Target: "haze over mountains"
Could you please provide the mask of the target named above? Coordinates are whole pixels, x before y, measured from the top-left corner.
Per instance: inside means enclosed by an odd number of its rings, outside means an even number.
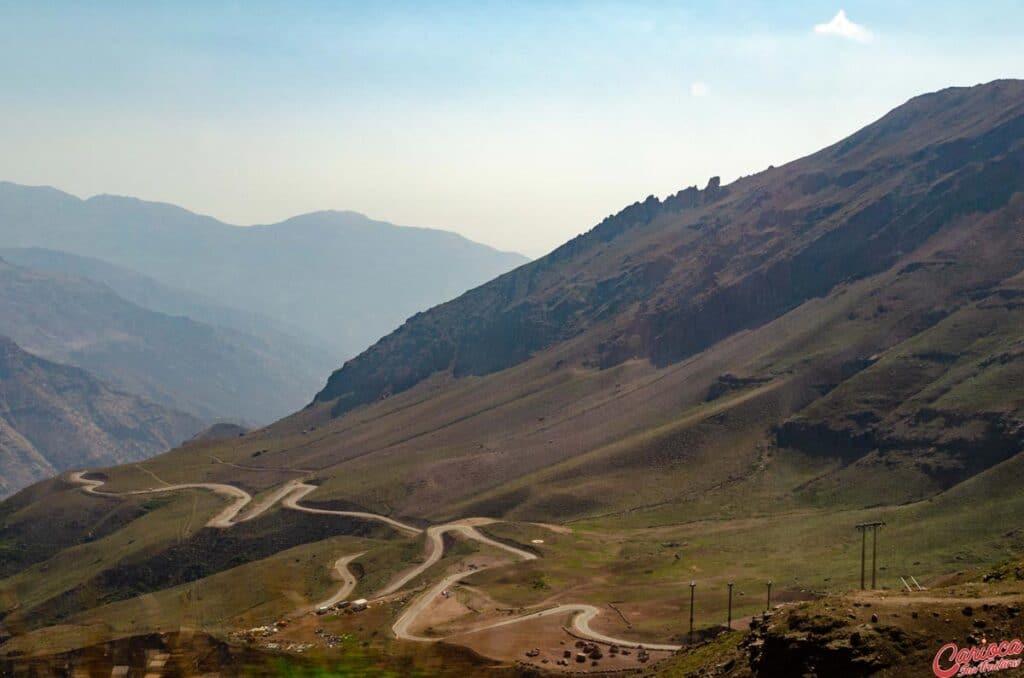
[[[86,279],[103,284],[125,300],[146,309],[173,316],[184,316],[206,324],[219,326],[254,336],[271,343],[280,342],[282,354],[295,354],[299,370],[303,370],[302,361],[307,357],[317,361],[316,370],[322,370],[323,361],[331,361],[329,349],[298,339],[301,332],[265,315],[244,311],[219,303],[215,299],[165,284],[138,272],[97,259],[39,247],[17,248],[0,248],[0,257],[11,264],[40,272]]]
[[[0,334],[7,335],[28,351],[48,359],[81,367],[120,389],[138,395],[206,421],[225,418],[250,422],[270,422],[303,402],[310,386],[322,380],[323,355],[317,360],[292,347],[298,342],[274,344],[234,330],[209,325],[184,317],[154,312],[126,301],[106,286],[88,279],[21,268],[0,260]]]
[[[303,335],[306,342],[327,348],[337,361],[356,354],[410,315],[458,294],[526,261],[521,255],[500,252],[448,232],[395,226],[352,212],[319,212],[298,216],[280,223],[241,228],[170,205],[107,195],[82,200],[56,189],[0,183],[0,247],[41,247],[94,258],[138,272],[172,286],[202,295],[222,305],[265,315]]]
[[[85,464],[116,464],[139,460],[181,443],[191,435],[201,423],[194,417],[167,409],[138,397],[114,390],[80,369],[52,363],[26,353],[7,337],[0,337],[0,497],[17,489],[65,470]]]
[[[397,227],[350,213],[317,213],[272,226],[241,229],[167,205],[106,196],[83,201],[56,190],[0,184],[0,331],[28,352],[47,360],[83,368],[110,387],[160,406],[179,417],[171,435],[163,428],[143,444],[136,444],[131,427],[124,428],[126,440],[117,440],[116,429],[106,430],[113,443],[106,457],[90,451],[80,463],[134,459],[163,450],[157,440],[175,445],[214,421],[231,421],[253,426],[269,423],[307,404],[341,359],[361,349],[398,320],[471,287],[525,260],[440,231]],[[73,467],[73,453],[91,448],[69,447],[60,464],[29,463],[25,445],[2,446],[31,467],[16,468],[14,461],[2,470],[7,489],[15,489],[43,472]],[[90,409],[79,403],[78,415],[83,426],[104,424],[87,420]],[[27,382],[6,383],[11,390]]]

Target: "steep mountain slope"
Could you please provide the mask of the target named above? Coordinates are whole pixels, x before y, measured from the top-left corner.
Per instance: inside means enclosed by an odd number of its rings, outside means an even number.
[[[520,363],[541,349],[586,333],[589,363],[607,368],[631,358],[647,358],[661,367],[684,359],[741,330],[757,327],[846,280],[883,272],[963,215],[988,213],[1006,206],[1019,184],[1024,105],[1019,81],[1006,81],[975,89],[950,90],[914,99],[861,132],[812,156],[721,187],[714,178],[703,192],[691,187],[661,201],[652,196],[631,206],[543,258],[426,313],[420,314],[337,372],[317,400],[339,400],[339,411],[409,387],[437,372],[449,370],[455,375],[485,374]]]
[[[199,421],[185,414],[168,410],[139,398],[115,391],[82,370],[49,362],[26,353],[7,337],[0,337],[0,489],[0,494],[5,496],[20,488],[66,469],[87,465],[124,463],[144,458],[179,444],[200,426]]]
[[[500,252],[447,232],[394,226],[351,212],[320,212],[299,216],[277,224],[240,228],[172,206],[113,196],[97,196],[84,201],[51,188],[34,188],[0,182],[0,247],[42,247],[93,257],[143,273],[171,286],[196,292],[227,306],[261,313],[320,339],[339,359],[352,356],[412,314],[458,294],[526,261],[522,256]]]
[[[550,520],[634,511],[640,506],[679,506],[752,477],[751,468],[770,470],[772,454],[797,453],[817,475],[786,494],[787,502],[865,505],[902,502],[934,494],[1019,452],[1024,412],[1016,356],[1020,333],[1018,290],[1024,264],[1020,225],[1024,209],[1019,178],[1024,172],[1024,82],[1001,81],[918,97],[848,139],[808,157],[736,182],[633,205],[550,255],[412,319],[335,373],[309,409],[280,424],[224,446],[220,458],[240,461],[260,450],[260,466],[316,469],[322,497],[350,500],[377,510],[440,518],[475,513]],[[188,468],[179,454],[170,454],[167,472],[178,478],[238,479],[237,468]],[[246,482],[276,483],[267,475]]]
[[[270,422],[301,403],[312,386],[322,382],[322,376],[308,360],[291,360],[291,355],[281,351],[281,344],[267,344],[254,337],[230,329],[214,327],[186,318],[156,313],[127,302],[105,286],[85,279],[54,275],[17,267],[0,260],[0,330],[32,353],[87,369],[116,387],[206,420],[229,418],[255,422]]]

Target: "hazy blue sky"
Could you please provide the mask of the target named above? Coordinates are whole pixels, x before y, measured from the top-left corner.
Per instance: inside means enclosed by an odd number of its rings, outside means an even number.
[[[267,222],[319,208],[353,209],[396,223],[446,228],[501,248],[539,255],[632,201],[673,192],[719,173],[725,181],[801,156],[846,135],[920,92],[1024,75],[1024,2],[905,2],[752,2],[292,2],[282,3],[0,2],[0,179],[56,186],[83,196],[106,192],[171,202],[238,224]]]

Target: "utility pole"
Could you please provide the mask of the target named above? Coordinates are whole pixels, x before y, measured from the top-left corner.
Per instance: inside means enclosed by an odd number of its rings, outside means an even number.
[[[877,588],[876,584],[877,566],[876,562],[877,552],[877,535],[880,524],[873,525],[872,554],[872,591]]]
[[[865,589],[866,542],[866,534],[868,529],[872,529],[872,589],[876,589],[877,573],[877,536],[878,528],[886,524],[882,521],[863,523],[854,526],[861,532],[862,538],[861,561],[861,590]]]
[[[690,607],[689,630],[689,640],[691,644],[693,643],[694,629],[694,593],[696,585],[695,581],[690,581]]]
[[[861,531],[862,537],[860,586],[861,590],[865,590],[865,567],[866,545],[866,527],[859,525],[856,527]]]
[[[727,626],[730,631],[732,628],[731,624],[732,620],[732,612],[733,590],[734,582],[730,581],[728,584],[728,611]]]
[[[768,580],[767,585],[767,600],[766,611],[771,611],[771,596],[772,580]]]

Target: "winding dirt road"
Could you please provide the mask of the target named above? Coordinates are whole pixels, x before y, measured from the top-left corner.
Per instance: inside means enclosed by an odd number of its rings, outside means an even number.
[[[335,561],[334,568],[335,573],[341,581],[341,585],[334,595],[323,601],[300,611],[299,614],[315,611],[325,607],[329,607],[348,598],[349,595],[354,589],[357,584],[357,580],[354,574],[349,570],[348,566],[351,562],[365,553],[364,551],[359,553],[343,556]]]
[[[480,533],[475,527],[496,522],[486,518],[470,518],[438,526],[433,526],[427,529],[427,539],[426,546],[427,556],[423,563],[400,575],[380,592],[378,596],[386,596],[399,590],[439,561],[443,556],[444,549],[443,534],[450,532],[457,532],[466,537],[508,552],[524,560],[536,560],[536,555],[528,552],[493,540]]]
[[[415,535],[421,534],[423,530],[382,515],[364,512],[331,510],[307,507],[299,505],[298,502],[307,495],[318,488],[314,485],[293,481],[292,487],[283,495],[282,505],[286,508],[311,514],[326,515],[334,515],[346,517],[351,517],[380,522],[387,524],[399,531]]]
[[[238,515],[252,500],[251,494],[236,487],[224,484],[210,483],[192,483],[162,486],[162,487],[118,493],[102,492],[97,489],[106,482],[84,478],[86,471],[79,471],[71,474],[70,478],[72,482],[82,485],[83,491],[96,495],[114,497],[120,496],[149,494],[188,489],[205,489],[225,496],[232,500],[230,504],[206,523],[208,527],[224,529],[229,528],[236,524],[256,517],[269,508],[271,504],[263,502],[259,511],[251,514],[243,519],[236,519]]]
[[[86,470],[71,473],[70,480],[80,485],[85,492],[108,497],[149,494],[187,489],[205,489],[229,498],[233,501],[205,524],[209,527],[224,529],[255,519],[280,502],[284,508],[310,514],[333,515],[358,518],[387,524],[400,531],[416,535],[421,534],[423,530],[385,516],[370,513],[321,509],[299,505],[298,501],[318,488],[297,480],[289,481],[256,503],[243,517],[238,517],[253,500],[252,495],[238,487],[217,483],[191,483],[168,485],[155,488],[118,493],[104,492],[97,489],[106,482],[84,478]]]
[[[289,481],[263,498],[241,517],[242,513],[254,500],[248,492],[230,485],[215,483],[185,483],[119,493],[103,492],[98,489],[106,482],[85,477],[86,470],[70,473],[70,480],[87,493],[109,497],[148,494],[189,489],[202,489],[212,491],[230,499],[231,503],[206,523],[210,528],[225,529],[256,518],[280,502],[283,508],[316,515],[334,515],[380,522],[411,536],[423,534],[424,530],[385,516],[364,512],[328,510],[303,506],[298,502],[318,488],[298,480]],[[423,562],[399,575],[374,597],[379,599],[399,591],[440,561],[444,553],[443,534],[454,533],[506,552],[522,561],[536,560],[536,554],[492,539],[479,532],[476,527],[497,522],[487,518],[469,518],[427,528],[425,546],[426,556]],[[590,629],[590,622],[601,613],[598,608],[587,604],[563,604],[536,612],[458,631],[458,636],[554,615],[572,614],[572,629],[580,636],[605,644],[665,651],[679,651],[680,645],[644,643],[611,637]],[[444,591],[465,578],[487,568],[476,568],[446,576],[412,600],[392,626],[396,638],[419,642],[436,642],[443,638],[420,636],[413,629],[416,621]],[[344,556],[335,561],[334,569],[342,584],[333,596],[318,604],[298,611],[304,613],[345,600],[358,583],[347,566],[363,553]]]

